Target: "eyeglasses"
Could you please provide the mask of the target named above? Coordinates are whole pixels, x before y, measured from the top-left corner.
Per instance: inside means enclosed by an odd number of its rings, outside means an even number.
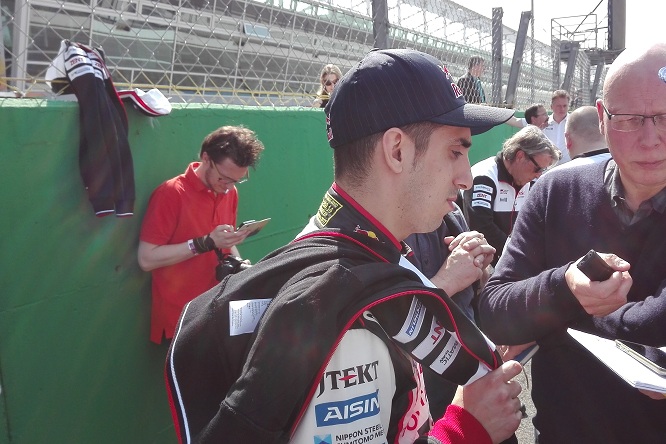
[[[228,185],[238,185],[247,182],[249,179],[249,168],[246,173],[241,179],[235,180],[221,173],[214,162],[211,159],[210,161],[216,171],[220,177],[218,180]]]
[[[333,81],[328,80],[324,82],[325,87],[326,86],[329,86],[337,84],[338,80],[335,80]]]
[[[539,165],[536,161],[531,155],[524,151],[523,151],[526,156],[533,164],[535,168],[534,169],[534,173],[537,174],[545,172],[549,167],[543,167]]]
[[[631,132],[639,130],[643,125],[646,119],[652,119],[656,129],[660,131],[666,131],[666,114],[650,115],[624,114],[611,114],[602,102],[602,106],[609,120],[611,128],[620,132]]]

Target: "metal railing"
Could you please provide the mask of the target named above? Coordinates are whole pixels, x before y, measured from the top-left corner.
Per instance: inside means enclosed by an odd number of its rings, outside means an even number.
[[[1,0],[4,65],[0,62],[0,90],[6,96],[53,98],[54,94],[45,81],[45,72],[58,53],[62,39],[102,48],[117,89],[158,88],[174,103],[223,103],[243,105],[310,106],[318,89],[320,69],[327,63],[337,64],[344,73],[374,46],[373,33],[372,0],[330,0],[326,2],[311,0]],[[389,22],[388,47],[419,49],[439,58],[456,77],[466,74],[469,56],[481,55],[489,68],[493,55],[492,35],[501,35],[501,73],[497,76],[486,73],[481,79],[490,104],[524,109],[535,101],[549,104],[552,91],[560,87],[566,67],[557,69],[561,64],[560,49],[528,37],[520,58],[521,67],[512,103],[505,103],[507,82],[512,63],[516,63],[515,47],[518,32],[451,1],[445,0],[386,0]],[[585,103],[589,102],[591,67],[584,52],[578,52],[570,91],[581,95]],[[495,87],[501,90],[500,100],[492,103],[490,92]]]

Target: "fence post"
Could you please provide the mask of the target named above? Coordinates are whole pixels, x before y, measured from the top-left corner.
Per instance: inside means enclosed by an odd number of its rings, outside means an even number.
[[[2,12],[0,10],[0,92],[7,91],[7,77],[5,59],[4,33],[3,26]],[[0,0],[0,8],[2,6]]]
[[[17,1],[15,5],[15,9],[14,13],[15,19],[15,23],[12,42],[12,52],[15,56],[15,62],[13,63],[11,76],[16,78],[15,86],[17,90],[21,92],[25,91],[25,81],[27,77],[28,45],[29,39],[28,33],[30,28],[30,2]]]
[[[567,67],[561,89],[571,92],[570,90],[575,70],[575,67],[579,50],[579,42],[566,42],[567,49],[570,48],[568,52],[567,61]],[[567,53],[563,49],[560,54],[561,58],[563,53]]]
[[[372,0],[372,14],[373,28],[374,46],[375,48],[384,49],[388,48],[388,29],[389,25],[387,0]]]
[[[496,105],[501,104],[502,74],[502,53],[503,31],[502,18],[503,20],[503,8],[500,7],[496,8],[492,8],[492,45],[491,49],[492,63],[492,103]]]
[[[515,45],[513,58],[508,79],[505,103],[511,108],[515,107],[515,96],[519,76],[523,58],[528,26],[532,15],[531,11],[522,11]]]

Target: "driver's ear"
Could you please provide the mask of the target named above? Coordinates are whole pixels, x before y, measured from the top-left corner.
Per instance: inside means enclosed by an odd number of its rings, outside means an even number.
[[[395,173],[401,173],[404,169],[407,163],[411,164],[413,158],[414,144],[410,142],[408,135],[399,128],[389,128],[383,135],[381,141],[382,156],[388,168]]]

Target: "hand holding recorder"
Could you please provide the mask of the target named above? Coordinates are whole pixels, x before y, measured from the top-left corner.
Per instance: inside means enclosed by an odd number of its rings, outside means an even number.
[[[578,260],[574,265],[569,267],[565,273],[565,279],[569,288],[587,313],[594,316],[605,316],[616,310],[627,302],[627,295],[632,284],[632,279],[629,273],[630,264],[614,254],[604,253],[600,254],[591,249],[587,254]]]
[[[605,281],[611,277],[615,270],[602,259],[597,252],[592,249],[577,262],[577,267],[592,281]]]

